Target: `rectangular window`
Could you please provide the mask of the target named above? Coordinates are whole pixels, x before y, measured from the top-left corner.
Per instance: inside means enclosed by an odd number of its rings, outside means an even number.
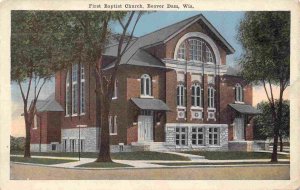
[[[77,94],[78,90],[78,86],[77,83],[74,83],[72,87],[72,114],[77,114],[78,112],[78,92]]]
[[[37,129],[38,127],[38,118],[36,114],[34,116],[34,120],[33,129]]]
[[[51,150],[54,151],[56,151],[56,144],[52,144],[51,146]]]
[[[176,127],[176,145],[179,146],[187,146],[188,140],[187,142],[188,134],[188,128],[186,127]]]
[[[117,84],[118,86],[118,82],[116,79],[114,85],[113,95],[112,99],[117,99],[118,92],[118,88]]]
[[[208,107],[211,108],[215,108],[215,99],[214,101],[215,97],[215,91],[213,87],[209,87],[208,90]]]
[[[85,144],[85,143],[84,139],[80,139],[80,152],[84,152]]]
[[[63,151],[66,152],[67,152],[67,139],[63,139]]]
[[[75,152],[76,148],[76,140],[74,139],[70,139],[70,152]]]
[[[78,112],[78,64],[74,64],[76,65],[73,65],[72,70],[72,114],[77,114]]]
[[[177,106],[185,106],[185,86],[184,88],[183,84],[179,84],[177,87]]]
[[[114,116],[109,116],[109,130],[111,135],[116,135],[117,133],[117,116],[116,115]]]
[[[195,145],[199,145],[203,146],[205,141],[204,140],[204,128],[200,127],[192,127],[192,144]]]
[[[209,128],[209,144],[212,145],[219,145],[219,135],[220,137],[219,132],[220,134],[219,128]]]
[[[81,64],[80,75],[80,114],[84,114],[85,112],[85,75],[84,66],[85,65]]]

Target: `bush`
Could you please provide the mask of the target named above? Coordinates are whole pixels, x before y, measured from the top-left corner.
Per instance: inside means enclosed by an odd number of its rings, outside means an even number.
[[[10,150],[13,151],[22,151],[24,150],[25,142],[25,138],[23,137],[16,137],[10,136]]]

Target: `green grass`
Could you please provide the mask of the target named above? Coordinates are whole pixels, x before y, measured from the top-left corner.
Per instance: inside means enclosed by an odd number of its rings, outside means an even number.
[[[145,151],[141,151],[139,152],[128,152],[116,153],[112,153],[111,156],[113,159],[124,160],[182,160],[182,161],[186,160],[186,161],[190,160],[189,158],[182,156],[173,154],[157,152]]]
[[[220,151],[185,151],[187,152],[182,152],[184,153],[196,155],[205,156],[205,159],[212,160],[234,160],[253,159],[271,159],[271,153],[261,152],[251,152],[233,151],[224,152]],[[278,154],[278,159],[289,159],[289,155],[286,155]]]
[[[186,157],[173,154],[164,153],[148,151],[141,151],[139,152],[129,152],[111,153],[111,157],[112,159],[125,160],[176,160],[187,161],[190,159]],[[78,153],[62,152],[32,152],[31,155],[36,156],[45,156],[66,157],[74,157],[74,158],[78,157]],[[90,152],[83,152],[85,153],[81,153],[81,157],[84,158],[97,158],[98,153]],[[21,155],[24,153],[20,152],[11,152],[12,155]]]
[[[59,159],[40,158],[31,158],[17,157],[11,156],[10,159],[10,161],[15,162],[31,163],[40,164],[49,165],[65,163],[76,161],[76,160]]]
[[[95,168],[109,168],[124,167],[132,167],[132,166],[124,164],[117,163],[113,162],[90,162],[92,163],[88,163],[77,166],[75,167],[80,167]]]
[[[220,163],[200,163],[194,162],[190,163],[186,162],[176,163],[152,163],[155,164],[166,166],[190,166],[188,165],[192,166],[199,165],[199,166],[202,165],[236,165],[241,164],[246,165],[250,164],[248,165],[263,164],[290,164],[290,162],[286,161],[282,162],[278,162],[276,163],[268,162],[234,162],[230,163],[226,162]]]

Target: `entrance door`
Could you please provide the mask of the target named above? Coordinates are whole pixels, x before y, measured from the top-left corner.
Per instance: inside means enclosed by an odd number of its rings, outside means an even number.
[[[151,116],[140,115],[139,117],[138,115],[138,141],[140,142],[149,141],[153,141],[153,117]]]
[[[244,137],[244,117],[236,117],[234,121],[233,133],[234,135],[234,140],[245,140]]]

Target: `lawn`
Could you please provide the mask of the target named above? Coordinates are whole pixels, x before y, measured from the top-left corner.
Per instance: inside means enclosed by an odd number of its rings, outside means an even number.
[[[260,164],[290,164],[290,162],[286,161],[282,161],[284,162],[271,163],[273,162],[234,162],[228,163],[230,162],[216,163],[206,163],[196,162],[188,163],[190,162],[173,163],[152,163],[155,164],[166,166],[190,166],[188,165],[192,166],[199,165],[199,166],[202,165],[237,165],[241,164],[245,165]]]
[[[174,160],[189,161],[189,158],[186,157],[173,154],[163,153],[159,152],[145,151],[140,151],[136,152],[127,152],[111,153],[111,157],[112,159],[123,160]],[[46,156],[67,157],[74,157],[74,158],[78,157],[78,153],[62,152],[32,152],[31,155],[36,156]],[[83,152],[85,153],[81,153],[81,157],[84,158],[97,158],[98,153],[90,152]],[[22,152],[11,152],[11,155],[18,155],[23,154]]]
[[[99,162],[90,162],[92,163],[83,164],[75,167],[80,167],[95,168],[109,168],[124,167],[132,167],[132,166],[124,164],[112,162],[105,163]]]
[[[40,164],[50,165],[57,164],[66,163],[76,161],[76,160],[59,159],[40,158],[29,158],[19,157],[11,156],[10,159],[10,161],[15,162],[31,163]]]
[[[113,153],[111,155],[112,159],[123,160],[176,160],[189,161],[190,159],[186,157],[178,155],[166,153],[157,152],[147,151],[142,151],[138,152],[131,152]]]
[[[224,152],[220,151],[185,151],[187,152],[183,152],[183,153],[196,155],[205,156],[205,159],[212,160],[234,160],[253,159],[271,159],[271,153],[263,152],[251,152],[233,151]],[[281,159],[289,159],[289,155],[286,155],[278,154],[278,158]]]

